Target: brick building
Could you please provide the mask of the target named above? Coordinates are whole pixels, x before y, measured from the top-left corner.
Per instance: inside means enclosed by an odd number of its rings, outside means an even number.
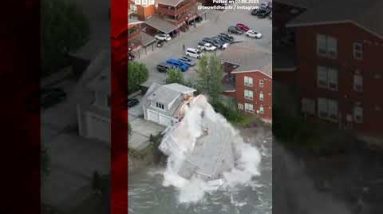
[[[237,104],[238,109],[245,112],[259,115],[264,121],[271,122],[272,118],[272,86],[271,63],[272,59],[271,54],[258,49],[255,43],[250,41],[251,42],[242,42],[233,44],[220,55],[220,58],[223,63],[225,72],[224,82],[225,88],[225,94],[234,98]]]
[[[293,42],[295,46],[296,67],[294,83],[298,87],[300,102],[300,111],[309,118],[319,119],[335,124],[341,128],[357,130],[367,135],[383,136],[383,96],[379,93],[383,88],[383,63],[381,59],[383,52],[383,14],[381,10],[383,2],[378,0],[372,0],[367,3],[362,0],[353,0],[351,1],[323,1],[311,8],[309,4],[301,6],[304,10],[285,24],[286,29],[290,31],[294,37]],[[287,0],[277,2],[292,2]],[[274,17],[279,15],[273,13]]]

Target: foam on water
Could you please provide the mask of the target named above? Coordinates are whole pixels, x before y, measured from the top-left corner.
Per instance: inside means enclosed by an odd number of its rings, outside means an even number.
[[[163,141],[159,147],[168,154],[167,166],[163,173],[163,186],[174,186],[178,191],[178,200],[182,203],[193,203],[201,201],[206,193],[223,189],[230,190],[239,185],[247,185],[252,181],[254,177],[260,175],[259,168],[261,157],[259,150],[252,145],[245,143],[237,130],[221,115],[215,112],[212,107],[208,102],[205,96],[199,94],[186,109],[183,120],[178,124],[176,129],[171,129],[166,133]],[[186,160],[187,155],[192,152],[198,139],[203,133],[203,123],[201,116],[202,111],[206,118],[214,122],[214,131],[229,130],[231,139],[224,139],[230,141],[233,149],[234,163],[232,168],[221,173],[220,178],[224,185],[212,185],[206,179],[202,179],[198,174],[193,174],[190,178],[186,179],[178,174],[180,168]],[[170,144],[166,142],[170,137],[174,143]],[[223,139],[213,139],[220,142]]]

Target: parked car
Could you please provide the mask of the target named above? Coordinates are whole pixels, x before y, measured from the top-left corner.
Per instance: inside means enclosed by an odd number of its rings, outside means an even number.
[[[253,30],[249,30],[246,32],[246,36],[253,38],[259,39],[262,38],[262,34]]]
[[[220,41],[222,41],[226,43],[231,43],[232,41],[232,40],[220,34],[220,35],[217,36],[222,40]]]
[[[229,26],[228,29],[228,33],[236,34],[239,35],[243,34],[243,31],[240,30],[235,27],[237,26]]]
[[[41,106],[44,108],[48,108],[53,106],[61,102],[66,99],[66,94],[62,89],[58,88],[46,88],[41,90],[41,95],[40,93],[41,99],[40,97],[41,102]]]
[[[135,98],[131,98],[130,100],[128,97],[127,106],[130,108],[136,106],[139,102],[139,100]]]
[[[159,72],[163,73],[167,72],[168,69],[175,68],[175,66],[167,64],[168,63],[161,63],[156,66],[158,67],[156,67]]]
[[[256,16],[257,16],[259,8],[256,8],[251,11],[251,15]]]
[[[212,45],[213,44],[208,43],[205,43],[202,47],[203,50],[210,51],[214,51],[218,48],[217,47]]]
[[[199,23],[204,19],[200,16],[197,16],[195,20],[198,24]]]
[[[268,16],[271,12],[271,9],[269,8],[260,8],[257,12],[257,16],[260,18],[264,18]]]
[[[229,42],[233,42],[234,41],[234,37],[229,35],[225,33],[221,33],[218,35],[222,38],[223,38],[227,39]]]
[[[246,25],[241,23],[237,23],[236,26],[236,28],[242,30],[240,31],[246,32],[251,29]]]
[[[168,64],[173,65],[180,69],[183,72],[187,71],[189,69],[189,65],[188,65],[185,63],[181,61],[174,58],[170,58],[172,59],[169,59],[165,62]]]
[[[216,41],[220,44],[220,48],[222,49],[226,49],[231,42],[230,42],[224,38],[220,37],[221,36],[218,36],[211,38]]]
[[[201,41],[208,43],[209,43],[216,47],[217,48],[222,48],[222,44],[223,45],[220,40],[217,40],[217,39],[213,37],[214,38],[205,38]]]
[[[160,48],[164,45],[165,41],[166,40],[158,40],[156,44],[156,47]]]
[[[201,56],[201,52],[199,50],[192,48],[187,48],[185,51],[185,55],[188,56],[199,59]]]
[[[160,34],[156,34],[155,37],[157,40],[168,41],[172,40],[171,39],[170,35],[169,34],[159,33]]]
[[[182,61],[189,65],[190,66],[195,66],[196,64],[196,62],[192,59],[189,58],[185,56],[178,58],[178,60]]]
[[[202,39],[202,42],[207,43],[213,44],[214,40],[210,38],[206,37]]]

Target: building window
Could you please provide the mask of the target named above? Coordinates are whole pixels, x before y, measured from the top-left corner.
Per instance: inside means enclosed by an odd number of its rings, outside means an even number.
[[[334,100],[328,100],[328,115],[330,120],[337,121],[338,119],[338,102]]]
[[[248,112],[254,112],[253,105],[254,104],[245,103],[245,111]]]
[[[243,104],[239,103],[238,104],[238,109],[243,110]]]
[[[318,117],[324,119],[328,119],[333,121],[337,121],[338,119],[338,102],[335,100],[328,99],[324,98],[318,98]]]
[[[358,92],[362,92],[363,90],[363,79],[362,75],[358,74],[355,74],[353,80],[353,86],[354,90]]]
[[[262,88],[264,87],[264,80],[259,80],[259,87]]]
[[[253,85],[253,78],[252,77],[244,76],[244,85],[248,87],[252,87]]]
[[[262,101],[264,101],[264,96],[263,92],[260,92],[259,96],[259,100]]]
[[[328,84],[329,89],[333,90],[337,90],[338,88],[338,71],[336,69],[332,68],[328,68],[328,74],[329,86]]]
[[[358,42],[354,42],[353,45],[353,55],[354,59],[358,59],[359,60],[363,59],[363,47],[362,43]]]
[[[319,118],[323,118],[323,119],[327,118],[328,114],[328,104],[327,99],[323,98],[318,98],[318,116]]]
[[[156,103],[156,107],[160,109],[164,110],[164,104],[157,102]]]
[[[264,107],[262,106],[261,105],[258,111],[259,114],[264,114]]]
[[[244,95],[245,99],[249,100],[253,100],[253,91],[249,90],[244,90]]]
[[[327,88],[333,90],[337,90],[338,88],[338,73],[337,69],[327,67],[323,66],[317,66],[317,86],[323,88]]]
[[[357,123],[362,123],[363,121],[363,108],[359,106],[355,106],[354,109],[353,116],[354,114],[354,121]]]
[[[322,66],[317,66],[317,83],[318,87],[327,88],[328,84],[328,75],[327,68]]]
[[[336,38],[320,34],[318,34],[317,37],[317,54],[321,56],[326,56],[332,58],[336,58],[337,56],[337,40]]]
[[[301,101],[302,106],[301,109],[302,107],[302,112],[305,113],[313,115],[315,114],[315,100],[304,98]]]

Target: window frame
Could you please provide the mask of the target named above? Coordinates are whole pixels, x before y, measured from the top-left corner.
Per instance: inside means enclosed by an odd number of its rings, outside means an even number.
[[[251,100],[251,102],[254,98],[254,92],[252,90],[244,89],[244,98],[247,100]],[[248,95],[251,94],[251,96]]]
[[[353,59],[360,60],[364,59],[363,58],[363,43],[361,42],[354,42],[353,45]],[[360,56],[357,55],[360,54]]]

